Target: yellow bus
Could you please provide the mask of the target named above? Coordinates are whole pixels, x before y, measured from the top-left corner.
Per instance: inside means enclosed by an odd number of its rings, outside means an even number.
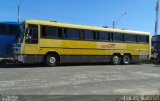
[[[43,21],[35,20],[27,20],[22,22],[20,26],[21,31],[18,36],[16,43],[14,46],[14,58],[18,61],[24,63],[45,63],[49,66],[54,66],[60,63],[101,63],[106,62],[106,63],[110,62],[114,65],[125,64],[125,65],[129,64],[133,61],[138,60],[138,61],[143,60],[149,60],[151,55],[151,37],[150,33],[146,32],[126,30],[99,27],[85,26],[72,24],[68,24],[56,22]]]

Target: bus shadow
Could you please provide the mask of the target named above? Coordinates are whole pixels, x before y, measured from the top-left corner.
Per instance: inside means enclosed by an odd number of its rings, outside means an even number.
[[[153,63],[154,67],[160,68],[160,64],[154,64]]]
[[[110,66],[112,64],[106,63],[62,63],[64,64],[60,64],[56,67],[64,67],[77,66]]]
[[[0,68],[46,68],[47,66],[44,64],[27,64],[13,63],[0,63]],[[113,66],[112,64],[108,63],[64,63],[62,64],[58,64],[58,65],[54,67],[47,67],[49,68],[58,68],[67,67],[80,66],[82,67],[85,66],[83,67],[88,66],[95,66],[93,67],[98,66]],[[131,64],[130,65],[141,65],[143,64],[135,63],[133,63]],[[121,66],[126,66],[127,65],[120,65]],[[119,65],[115,65],[115,66],[119,66]],[[127,67],[128,66],[129,66],[128,64]]]
[[[15,63],[0,63],[0,68],[44,68],[48,67],[44,64],[21,64],[17,63],[19,64]],[[110,66],[110,64],[104,63],[66,63],[62,64],[58,64],[58,65],[54,67],[49,67],[52,68],[57,68],[66,67],[81,66]]]
[[[12,63],[6,64],[2,63],[4,64],[0,64],[0,68],[34,68],[45,67],[45,65],[41,64],[22,64]]]
[[[140,63],[133,63],[129,65],[124,65],[122,64],[118,65],[114,65],[110,63],[68,63],[64,64],[61,64],[56,67],[65,67],[78,66],[95,66],[93,67],[98,66],[109,66],[107,67],[112,66],[124,66],[137,65],[144,65]]]

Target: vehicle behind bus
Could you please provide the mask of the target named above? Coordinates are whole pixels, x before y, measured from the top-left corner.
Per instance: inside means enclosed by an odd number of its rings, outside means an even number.
[[[19,27],[18,23],[14,22],[0,22],[0,60],[7,59],[12,59],[13,57],[12,46],[15,41],[16,36],[19,32],[18,31]]]
[[[160,35],[154,35],[152,38],[152,57],[151,58],[153,63],[160,63]]]
[[[151,56],[151,37],[150,33],[146,32],[135,31],[125,30],[106,28],[86,26],[77,25],[61,23],[57,22],[52,22],[32,20],[28,20],[23,22],[20,26],[21,30],[14,46],[14,58],[18,61],[24,63],[45,63],[49,66],[54,66],[60,63],[81,63],[86,62],[90,63],[110,62],[115,65],[119,65],[121,63],[126,65],[131,63],[133,61],[149,60]]]

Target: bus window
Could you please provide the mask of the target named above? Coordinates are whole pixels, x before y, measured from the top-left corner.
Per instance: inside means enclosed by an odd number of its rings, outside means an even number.
[[[0,34],[1,34],[5,35],[6,33],[6,24],[0,24]]]
[[[64,38],[67,39],[77,39],[75,40],[80,39],[80,30],[76,29],[68,29],[70,28],[66,29],[68,28],[64,28]]]
[[[113,41],[123,41],[123,34],[115,33],[113,33]]]
[[[126,34],[124,36],[124,41],[127,42],[135,42],[136,44],[137,39],[136,35],[132,35]]]
[[[67,32],[68,29],[66,28],[65,27],[63,32],[65,33],[63,33],[64,39],[67,39],[68,37],[68,32],[67,34],[68,30]]]
[[[14,25],[7,25],[7,34],[12,35],[16,35],[18,32],[18,26]]]
[[[69,29],[67,30],[68,38],[69,39],[80,39],[80,30],[76,29]]]
[[[105,32],[98,32],[99,37],[99,41],[109,41],[109,33]]]
[[[83,31],[84,36],[84,40],[95,40],[95,35],[94,31],[89,31],[85,30],[87,31]]]
[[[38,42],[38,26],[36,25],[28,25],[29,32],[27,33],[26,38],[26,43],[31,44],[37,44]]]
[[[61,38],[62,36],[62,28],[55,27],[47,26],[41,26],[41,34],[43,38]]]
[[[139,35],[137,37],[137,42],[140,43],[149,43],[149,36]]]

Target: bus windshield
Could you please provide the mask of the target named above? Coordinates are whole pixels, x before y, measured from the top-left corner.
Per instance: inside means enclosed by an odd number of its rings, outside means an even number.
[[[24,24],[21,24],[19,28],[20,30],[20,31],[17,37],[16,42],[17,43],[22,43],[24,34],[25,26]]]

